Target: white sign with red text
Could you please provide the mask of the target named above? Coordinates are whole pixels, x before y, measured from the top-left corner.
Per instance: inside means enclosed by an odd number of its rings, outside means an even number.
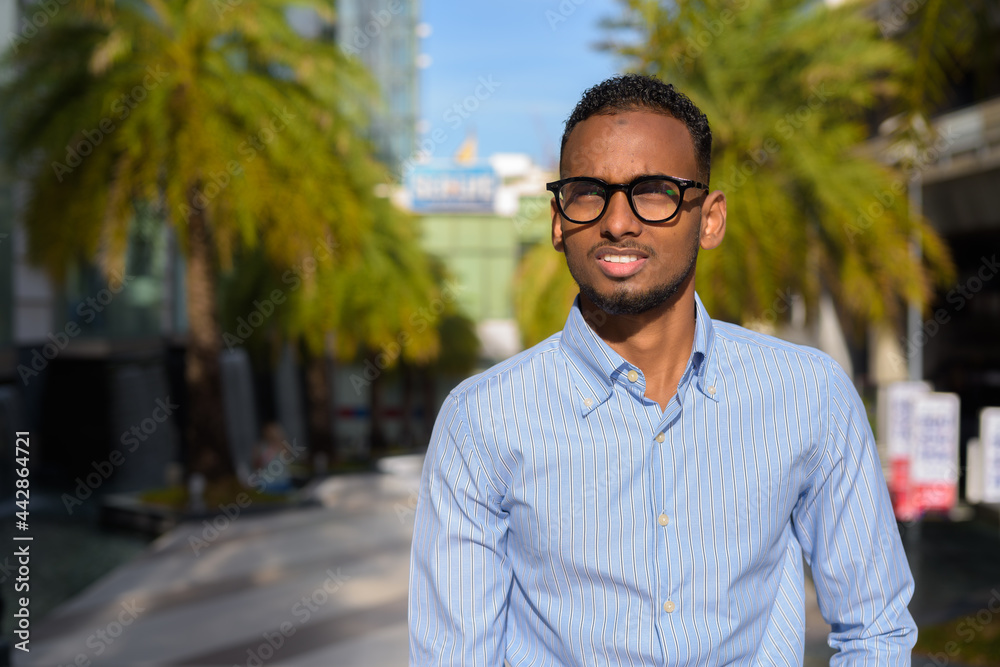
[[[889,488],[896,516],[902,520],[912,520],[919,516],[920,510],[913,492],[911,481],[912,452],[913,446],[912,424],[913,406],[916,397],[931,392],[931,385],[926,382],[896,382],[888,386],[885,394],[886,408],[883,414],[886,421],[885,434],[890,469]]]
[[[993,503],[1000,503],[1000,407],[988,407],[982,409],[980,413],[980,444],[979,448],[982,465],[980,476],[980,497],[982,502]],[[978,472],[970,470],[970,475]]]
[[[959,470],[959,417],[960,401],[958,395],[951,393],[931,392],[917,395],[913,400],[911,418],[911,453],[910,482],[918,512],[929,510],[948,511],[956,505]]]

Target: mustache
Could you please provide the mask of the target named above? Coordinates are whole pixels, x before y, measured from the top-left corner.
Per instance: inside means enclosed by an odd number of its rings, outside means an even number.
[[[588,256],[593,257],[597,251],[603,248],[610,248],[618,250],[637,250],[643,252],[650,258],[656,255],[655,251],[650,247],[631,240],[627,240],[619,243],[603,242],[592,247],[588,253]]]

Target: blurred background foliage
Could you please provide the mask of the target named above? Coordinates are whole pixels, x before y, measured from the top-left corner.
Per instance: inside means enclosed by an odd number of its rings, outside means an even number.
[[[386,168],[375,160],[365,132],[378,87],[360,63],[329,40],[307,38],[290,27],[284,0],[71,0],[37,37],[8,52],[4,65],[13,73],[0,92],[6,103],[8,157],[28,186],[24,218],[30,255],[58,281],[72,264],[94,259],[108,276],[121,269],[138,219],[172,227],[185,255],[187,320],[190,327],[186,373],[192,408],[187,437],[193,469],[215,479],[233,473],[221,420],[219,353],[232,343],[246,348],[259,365],[271,364],[284,346],[292,345],[307,366],[310,421],[318,430],[328,421],[331,364],[378,355],[386,372],[469,372],[478,350],[473,326],[449,296],[446,270],[417,243],[415,220],[383,197]],[[698,2],[620,1],[620,16],[606,21],[606,44],[631,69],[671,81],[707,113],[715,136],[711,185],[727,193],[730,223],[725,244],[701,255],[697,289],[715,317],[752,323],[779,294],[801,294],[812,318],[822,294],[830,293],[849,329],[894,319],[908,303],[927,305],[936,287],[954,280],[948,250],[923,218],[911,214],[906,192],[908,175],[934,137],[927,118],[955,86],[977,85],[957,77],[991,47],[982,28],[991,0],[971,0],[956,8],[943,0],[914,3],[913,12],[886,15],[875,0],[831,4],[800,0],[706,0]],[[524,254],[513,290],[523,344],[531,345],[560,329],[577,289],[560,257],[545,240]],[[878,162],[862,146],[880,131],[895,143],[896,166]],[[238,323],[272,294],[274,315],[243,337]],[[326,21],[334,20],[328,3],[299,1]],[[327,435],[313,432],[321,450],[334,452]],[[87,145],[86,156],[66,147]]]
[[[907,199],[908,170],[918,165],[904,159],[895,167],[881,163],[862,149],[865,140],[879,131],[872,119],[891,117],[888,127],[899,154],[915,156],[935,139],[926,118],[985,44],[987,0],[974,0],[958,8],[942,0],[918,4],[916,14],[882,16],[874,0],[830,4],[799,0],[709,0],[698,2],[659,2],[655,0],[621,0],[622,16],[605,22],[608,38],[603,46],[622,57],[630,70],[655,75],[687,94],[709,117],[713,132],[712,187],[726,192],[729,214],[726,240],[718,250],[700,253],[697,287],[710,312],[720,318],[741,323],[754,322],[781,292],[802,294],[810,318],[815,316],[820,294],[829,291],[848,327],[860,331],[867,322],[884,322],[898,316],[909,302],[926,307],[935,289],[952,281],[955,272],[946,246],[921,215],[911,215]],[[545,241],[524,256],[517,287],[518,319],[528,345],[562,328],[565,312],[564,302],[576,293],[564,262]]]
[[[332,42],[305,38],[290,26],[284,0],[100,0],[68,3],[36,38],[8,52],[5,64],[14,74],[0,92],[7,105],[8,156],[27,185],[28,198],[24,213],[30,257],[59,281],[74,262],[95,259],[108,276],[121,269],[137,206],[154,211],[159,222],[172,226],[184,253],[189,339],[185,363],[190,406],[187,439],[193,469],[214,481],[234,474],[223,424],[219,358],[225,334],[234,335],[236,318],[251,311],[264,295],[281,294],[275,317],[245,342],[295,343],[322,368],[331,353],[340,358],[401,343],[399,360],[429,366],[440,356],[442,315],[452,318],[444,331],[459,338],[455,348],[467,352],[450,363],[470,367],[466,326],[456,326],[457,311],[418,314],[440,297],[444,276],[413,239],[412,220],[375,192],[385,174],[366,139],[367,109],[374,103],[377,87],[361,64]],[[330,5],[308,0],[294,3],[332,21]],[[70,146],[89,146],[87,154],[77,154]]]

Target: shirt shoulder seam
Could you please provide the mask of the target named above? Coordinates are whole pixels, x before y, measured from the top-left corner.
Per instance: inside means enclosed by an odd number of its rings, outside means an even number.
[[[513,356],[499,363],[480,373],[466,379],[453,389],[449,394],[454,396],[467,395],[472,391],[484,384],[489,382],[517,368],[528,364],[531,360],[547,356],[560,351],[559,343],[560,339],[558,333],[536,345]]]
[[[503,496],[489,472],[479,450],[480,442],[471,428],[468,407],[468,393],[461,396],[454,394],[449,395],[449,399],[455,401],[456,411],[457,431],[465,431],[469,444],[467,448],[469,452],[470,462],[474,458],[479,472],[482,476],[484,482],[498,498]],[[459,445],[457,450],[461,453],[466,447]]]
[[[713,320],[716,338],[736,345],[763,348],[806,356],[821,364],[833,360],[827,354],[813,347],[787,341],[751,330],[729,322]]]

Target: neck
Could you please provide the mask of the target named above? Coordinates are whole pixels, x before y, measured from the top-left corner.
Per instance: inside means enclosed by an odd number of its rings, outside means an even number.
[[[685,369],[693,347],[696,322],[693,284],[688,283],[668,302],[638,315],[613,315],[603,312],[581,294],[580,305],[586,320],[591,323],[602,323],[598,326],[591,325],[597,334],[614,350],[626,360],[640,369],[645,377],[647,398],[656,401],[663,410],[676,392],[678,383]]]

